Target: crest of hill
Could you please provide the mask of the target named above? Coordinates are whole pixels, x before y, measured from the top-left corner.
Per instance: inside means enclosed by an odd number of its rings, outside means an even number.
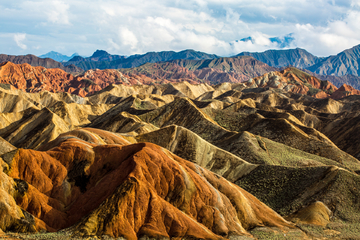
[[[330,98],[337,99],[341,99],[348,96],[353,95],[360,95],[360,91],[356,89],[353,88],[353,87],[346,84],[344,84],[330,96],[332,97]]]
[[[338,114],[342,116],[338,120],[330,122],[323,127],[322,130],[339,148],[345,151],[360,160],[360,151],[358,147],[360,143],[358,137],[357,137],[360,132],[360,126],[359,122],[360,118],[356,112],[345,112]],[[334,116],[328,116],[331,117],[336,117]]]
[[[72,226],[71,231],[78,237],[108,235],[112,237],[124,237],[128,239],[137,239],[141,237],[161,238],[165,237],[219,239],[241,236],[252,236],[246,231],[257,226],[277,227],[281,229],[294,228],[293,224],[289,223],[246,191],[209,171],[189,162],[154,144],[146,143],[123,145],[124,141],[110,133],[98,130],[82,129],[72,137],[61,140],[50,150],[43,152],[21,149],[2,156],[2,165],[6,166],[8,188],[1,187],[11,203],[6,205],[7,209],[0,221],[1,228],[6,231],[12,228],[16,228],[23,232],[45,230],[52,231]],[[96,139],[117,138],[120,144],[102,145],[96,144]],[[18,221],[20,207],[28,218],[24,221]],[[16,195],[17,204],[13,201]],[[89,142],[81,139],[88,138]],[[15,182],[11,179],[20,179]],[[18,188],[22,184],[23,188]]]
[[[56,101],[47,107],[43,106],[40,111],[39,108],[30,107],[22,111],[4,113],[0,113],[1,126],[0,135],[7,140],[18,147],[36,149],[43,143],[54,139],[60,134],[81,126],[87,125],[94,119],[108,110],[114,105],[110,104],[91,105],[83,104],[79,104],[72,101],[65,102],[60,100],[61,101]]]
[[[172,102],[161,107],[141,115],[138,117],[143,121],[149,123],[161,128],[172,124],[185,127],[190,130],[196,133],[201,137],[207,140],[215,141],[219,139],[225,138],[234,134],[234,132],[229,131],[219,125],[196,106],[190,99],[186,98],[177,98]]]
[[[58,101],[62,101],[66,103],[70,103],[85,104],[87,103],[87,99],[74,95],[67,93],[59,92],[61,93],[53,93],[46,91],[41,92],[37,93],[28,93],[18,90],[6,90],[0,89],[0,96],[1,96],[0,100],[2,104],[0,106],[0,113],[14,113],[23,111],[30,108],[39,109],[50,106]]]
[[[0,89],[0,102],[1,100],[0,109],[0,113],[18,112],[31,108],[39,109],[39,104],[26,98],[26,97],[21,94],[18,94],[17,90],[9,91]]]
[[[10,152],[16,149],[16,147],[15,147],[11,144],[2,138],[0,136],[0,155],[5,154],[5,153]]]
[[[352,86],[356,89],[360,89],[360,78],[359,76],[349,75],[338,76],[332,75],[322,75],[314,73],[306,69],[300,69],[303,71],[309,74],[314,76],[319,79],[324,80],[330,81],[332,83],[337,87],[339,88],[344,84]]]
[[[113,107],[113,104],[104,104],[92,105],[84,104],[70,103],[66,103],[62,101],[59,101],[48,107],[50,110],[64,120],[70,129],[72,129],[86,125],[90,123],[94,119],[108,110]]]
[[[335,165],[342,167],[343,165],[329,159],[323,158],[316,155],[310,154],[304,152],[247,132],[243,133],[237,137],[230,138],[222,146],[229,145],[226,151],[213,145],[201,138],[196,134],[185,128],[175,125],[171,125],[152,132],[141,134],[135,137],[138,142],[152,142],[166,148],[174,153],[218,174],[233,182],[245,175],[250,173],[258,164],[279,165],[291,167],[302,167],[331,165]],[[248,162],[242,160],[246,158]],[[234,154],[230,153],[229,150],[233,152]]]
[[[57,115],[52,112],[47,108],[43,108],[42,110],[35,110],[23,115],[22,118],[15,122],[0,130],[0,136],[2,137],[10,143],[20,148],[30,148],[35,149],[39,147],[42,143],[48,142],[56,138],[60,134],[66,132],[70,130],[68,126],[64,120]]]
[[[195,98],[203,94],[208,91],[212,91],[214,89],[212,87],[206,84],[191,84],[187,82],[180,82],[178,83],[170,83],[159,85],[134,85],[130,86],[120,85],[110,85],[101,91],[98,92],[88,98],[90,103],[112,103],[112,101],[116,101],[118,103],[124,98],[128,97],[132,95],[136,96],[142,101],[144,100],[149,101],[157,106],[161,106],[172,101],[173,101],[174,97],[184,97]]]
[[[328,81],[323,81],[313,76],[298,69],[293,67],[289,67],[281,71],[270,72],[250,80],[245,84],[251,87],[256,88],[260,87],[262,88],[267,87],[283,89],[288,92],[298,93],[311,96],[318,98],[327,98],[337,90],[339,90],[333,84]]]

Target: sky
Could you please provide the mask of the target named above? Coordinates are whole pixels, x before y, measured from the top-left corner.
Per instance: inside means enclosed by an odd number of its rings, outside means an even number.
[[[231,56],[244,51],[260,52],[270,49],[280,49],[279,43],[270,41],[269,38],[277,37],[281,39],[290,34],[293,39],[286,48],[302,48],[317,56],[325,56],[334,55],[344,50],[360,44],[360,0],[237,0],[132,0],[123,1],[105,0],[0,0],[0,54],[19,55],[31,54],[40,55],[52,50],[69,56],[76,52],[83,56],[89,56],[98,49],[105,50],[112,54],[124,55],[141,54],[153,51],[178,51],[189,49],[225,56]],[[249,41],[238,41],[250,37]]]

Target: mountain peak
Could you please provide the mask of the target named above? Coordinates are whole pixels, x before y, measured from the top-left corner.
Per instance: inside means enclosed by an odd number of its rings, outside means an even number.
[[[267,64],[273,67],[285,67],[290,65],[294,66],[298,68],[306,68],[318,63],[321,59],[313,55],[305,50],[300,48],[295,49],[273,50],[269,50],[262,52],[243,52],[235,56],[241,56],[246,55],[251,56],[258,60]]]
[[[107,56],[111,56],[111,54],[110,54],[104,50],[96,50],[91,57],[91,58],[102,57]]]
[[[53,51],[51,51],[47,53],[40,56],[38,57],[43,58],[50,58],[56,61],[60,62],[64,62],[68,61],[75,56],[79,56],[77,55],[79,54],[75,53],[69,57],[70,56],[64,55],[63,54]]]

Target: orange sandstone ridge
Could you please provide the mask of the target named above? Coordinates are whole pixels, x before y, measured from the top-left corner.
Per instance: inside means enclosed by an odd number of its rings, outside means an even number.
[[[347,96],[354,95],[360,95],[360,91],[356,89],[353,88],[353,87],[346,84],[343,84],[340,88],[335,91],[331,96],[331,98],[336,99],[340,99]]]
[[[7,85],[9,89],[20,89],[32,93],[44,91],[57,92],[66,92],[84,97],[95,92],[99,91],[112,84],[119,84],[128,85],[143,84],[147,85],[155,83],[162,84],[173,82],[179,82],[188,79],[171,80],[161,79],[155,80],[143,75],[136,75],[132,74],[128,75],[124,75],[117,70],[112,69],[102,70],[87,70],[83,75],[74,76],[58,68],[48,69],[40,66],[34,67],[26,63],[22,64],[15,64],[11,62],[5,62],[0,64],[0,84],[4,84]],[[196,82],[189,79],[188,82],[195,84]]]
[[[263,87],[278,88],[283,89],[289,92],[298,93],[311,96],[317,98],[326,98],[331,96],[338,88],[328,81],[322,81],[317,78],[299,70],[295,68],[291,67],[283,70],[279,72],[276,71],[268,73],[250,80],[247,83],[248,86],[253,87]]]
[[[243,83],[250,88],[265,87],[285,89],[285,91],[307,95],[317,98],[328,98],[339,99],[351,95],[360,95],[360,91],[353,88],[345,84],[339,89],[328,81],[324,81],[292,67],[279,71],[272,71],[258,77],[248,79],[245,75],[235,72],[228,72],[213,68],[207,68],[191,71],[183,67],[169,63],[160,63],[161,67],[156,68],[157,64],[152,64],[150,70],[144,67],[148,71],[152,70],[152,73],[142,74],[140,70],[126,70],[126,75],[117,69],[95,70],[89,70],[77,76],[74,76],[58,68],[51,69],[47,69],[43,67],[33,67],[27,63],[21,64],[16,64],[9,62],[0,63],[0,85],[5,88],[12,89],[20,89],[24,91],[33,93],[45,91],[54,92],[65,92],[77,95],[83,97],[93,94],[113,84],[118,84],[130,86],[138,84],[142,85],[161,84],[172,83],[186,81],[192,84],[197,84],[201,82],[205,82],[209,84],[225,82],[239,83]],[[214,83],[208,79],[217,79]]]
[[[159,238],[166,237],[208,239],[221,239],[235,236],[250,235],[247,230],[259,226],[270,226],[282,229],[292,228],[293,224],[288,222],[252,195],[234,184],[215,174],[177,156],[165,149],[150,143],[131,144],[123,137],[107,131],[85,128],[66,133],[44,146],[41,151],[18,149],[2,156],[0,177],[7,187],[3,187],[0,202],[7,201],[6,209],[0,213],[0,227],[5,231],[15,228],[25,231],[38,231],[42,229],[54,231],[72,226],[73,233],[78,236],[108,235],[114,237],[124,237],[132,240],[144,236]]]

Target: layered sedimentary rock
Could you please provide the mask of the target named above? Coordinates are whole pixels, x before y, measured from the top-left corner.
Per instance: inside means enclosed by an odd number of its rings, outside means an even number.
[[[130,144],[120,136],[98,130],[84,129],[64,134],[44,148],[45,152],[21,149],[3,155],[7,175],[3,173],[10,181],[7,191],[14,204],[8,210],[17,212],[21,208],[28,217],[19,222],[22,212],[12,215],[11,220],[7,221],[8,226],[1,226],[5,231],[15,227],[19,229],[37,231],[41,229],[52,231],[75,225],[72,230],[78,236],[106,235],[134,239],[143,236],[159,238],[164,237],[188,237],[214,239],[220,239],[224,237],[249,235],[246,230],[258,226],[272,226],[284,229],[294,227],[250,194],[219,176],[199,166],[178,157],[167,150],[156,145],[147,143]],[[11,187],[18,189],[18,193],[11,192]],[[11,179],[19,179],[12,183]]]
[[[317,98],[324,98],[328,97],[338,89],[332,84],[328,81],[322,81],[310,75],[295,68],[287,68],[279,72],[271,72],[250,80],[247,84],[252,87],[267,87],[284,89],[285,91],[313,96]]]
[[[237,58],[221,58],[214,60],[203,60],[199,61],[191,60],[179,60],[172,62],[149,64],[133,69],[124,69],[120,70],[112,69],[98,70],[100,69],[89,70],[75,76],[68,73],[58,68],[48,69],[39,66],[34,67],[26,63],[22,64],[15,64],[11,62],[4,62],[0,64],[0,87],[8,89],[18,89],[28,92],[41,92],[45,91],[56,92],[65,92],[83,97],[90,95],[107,88],[110,85],[122,85],[129,86],[141,84],[148,85],[174,83],[173,87],[177,83],[184,87],[184,82],[188,82],[188,88],[193,84],[206,83],[211,85],[225,83],[223,82],[242,83],[251,88],[260,87],[280,88],[291,92],[305,94],[319,98],[326,98],[330,96],[337,99],[349,95],[360,94],[356,89],[350,90],[350,87],[346,85],[340,90],[334,93],[337,89],[333,84],[328,81],[323,81],[313,76],[292,67],[279,72],[265,64],[261,63],[254,59],[249,57],[239,57]],[[196,98],[210,90],[208,89],[200,94],[185,93],[186,97]],[[168,95],[172,89],[168,89]]]

